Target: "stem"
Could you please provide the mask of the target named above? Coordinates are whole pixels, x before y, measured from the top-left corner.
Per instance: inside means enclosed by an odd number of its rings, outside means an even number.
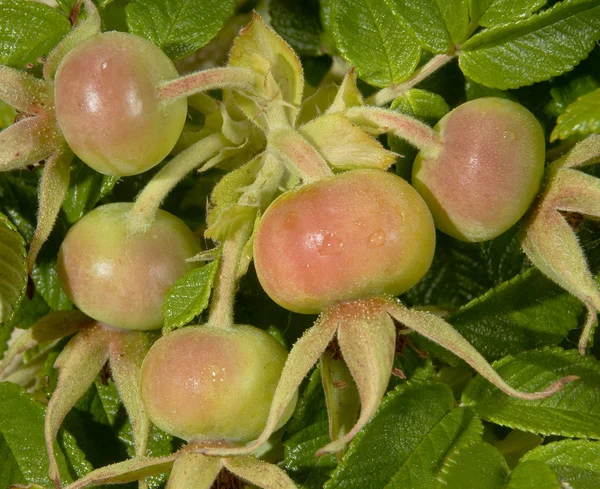
[[[264,81],[262,77],[254,71],[243,68],[226,67],[222,68],[216,68],[199,71],[176,79],[165,82],[158,87],[159,93],[159,98],[163,101],[172,101],[192,95],[199,92],[214,89],[235,89],[255,93],[260,92]]]
[[[345,114],[351,121],[360,126],[368,132],[379,134],[390,132],[399,137],[404,139],[417,148],[429,152],[439,152],[442,147],[442,141],[440,135],[429,126],[416,119],[388,109],[364,106],[366,107],[354,107],[347,110]]]
[[[237,285],[238,273],[238,267],[243,249],[251,235],[253,227],[253,221],[244,224],[228,239],[224,242],[223,247],[220,264],[220,269],[215,281],[211,309],[207,325],[213,327],[225,329],[230,328],[234,323],[234,298]]]
[[[439,54],[435,56],[429,61],[415,71],[411,78],[401,83],[392,85],[383,89],[366,99],[367,104],[381,106],[385,105],[415,86],[452,60],[456,55]]]
[[[301,134],[294,130],[283,129],[272,133],[269,138],[268,145],[280,156],[297,171],[305,183],[310,183],[321,179],[333,175],[332,171],[325,160],[321,155]]]
[[[221,134],[216,133],[210,135],[194,144],[179,154],[165,165],[150,181],[138,196],[130,214],[129,231],[133,233],[142,233],[153,221],[157,211],[163,201],[168,194],[188,173],[197,168],[227,146],[227,142]]]

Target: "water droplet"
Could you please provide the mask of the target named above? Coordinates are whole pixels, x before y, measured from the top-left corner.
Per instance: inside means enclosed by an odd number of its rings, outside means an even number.
[[[177,414],[178,411],[175,407],[173,410],[172,408],[172,413],[175,414]]]
[[[108,67],[108,63],[109,62],[105,61],[101,64],[101,69],[103,69],[103,70],[107,68]]]
[[[343,242],[338,236],[333,233],[329,232],[322,232],[322,238],[317,249],[318,253],[322,256],[330,256],[337,255],[341,253],[343,248]]]
[[[367,240],[367,246],[370,248],[376,248],[381,246],[385,244],[386,240],[386,233],[382,229],[378,229],[369,236]]]
[[[515,140],[517,136],[516,135],[514,132],[510,131],[505,131],[503,134],[503,138],[506,140],[511,141]]]

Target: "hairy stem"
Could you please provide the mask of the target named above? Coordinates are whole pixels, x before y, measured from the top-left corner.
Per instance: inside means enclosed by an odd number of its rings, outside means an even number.
[[[415,86],[452,60],[456,56],[452,55],[441,54],[433,57],[429,62],[417,69],[411,78],[399,84],[395,84],[389,87],[384,88],[371,96],[367,100],[367,104],[381,106],[385,105]]]
[[[234,325],[234,298],[236,290],[238,277],[238,269],[243,249],[251,235],[253,227],[253,222],[248,222],[243,225],[228,239],[223,244],[223,249],[220,264],[220,269],[215,281],[210,313],[207,325],[214,327],[226,329]]]
[[[255,72],[244,68],[225,67],[223,68],[216,68],[199,71],[173,80],[168,81],[159,86],[159,98],[163,101],[172,101],[192,95],[196,93],[213,89],[228,89],[239,90],[252,93],[259,93],[264,81],[262,77]]]
[[[183,151],[170,161],[155,175],[138,196],[130,213],[129,232],[134,233],[141,233],[151,225],[161,204],[168,194],[188,173],[197,168],[227,146],[227,140],[220,134],[211,134]]]
[[[434,153],[440,151],[442,146],[441,136],[427,125],[416,119],[388,109],[369,107],[354,107],[347,110],[345,114],[350,120],[367,131],[375,134],[392,133],[397,136],[404,139],[419,149]]]
[[[268,146],[298,173],[305,183],[310,183],[332,175],[333,173],[326,161],[321,155],[301,134],[294,130],[283,129],[272,133],[269,137]]]

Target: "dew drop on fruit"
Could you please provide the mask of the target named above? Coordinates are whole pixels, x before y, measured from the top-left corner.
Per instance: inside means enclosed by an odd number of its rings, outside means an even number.
[[[386,234],[382,229],[378,229],[371,234],[367,239],[367,246],[370,248],[377,248],[385,244],[386,240]]]
[[[505,140],[512,141],[516,140],[516,134],[512,131],[506,131],[503,133],[503,137]]]
[[[322,232],[322,238],[319,243],[317,249],[318,253],[322,256],[330,256],[337,255],[341,253],[343,248],[343,242],[338,236],[333,233],[329,232]]]

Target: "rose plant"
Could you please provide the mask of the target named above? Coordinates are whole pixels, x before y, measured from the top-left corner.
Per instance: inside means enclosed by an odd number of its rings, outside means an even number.
[[[600,187],[593,166],[600,158],[600,77],[596,65],[600,35],[600,7],[595,0],[451,2],[337,0],[248,2],[201,0],[58,1],[56,6],[13,0],[0,4],[0,92],[0,296],[0,487],[24,486],[74,488],[138,481],[140,487],[378,488],[383,487],[594,488],[600,485],[597,387],[600,377],[594,333],[600,299],[596,276]]]

